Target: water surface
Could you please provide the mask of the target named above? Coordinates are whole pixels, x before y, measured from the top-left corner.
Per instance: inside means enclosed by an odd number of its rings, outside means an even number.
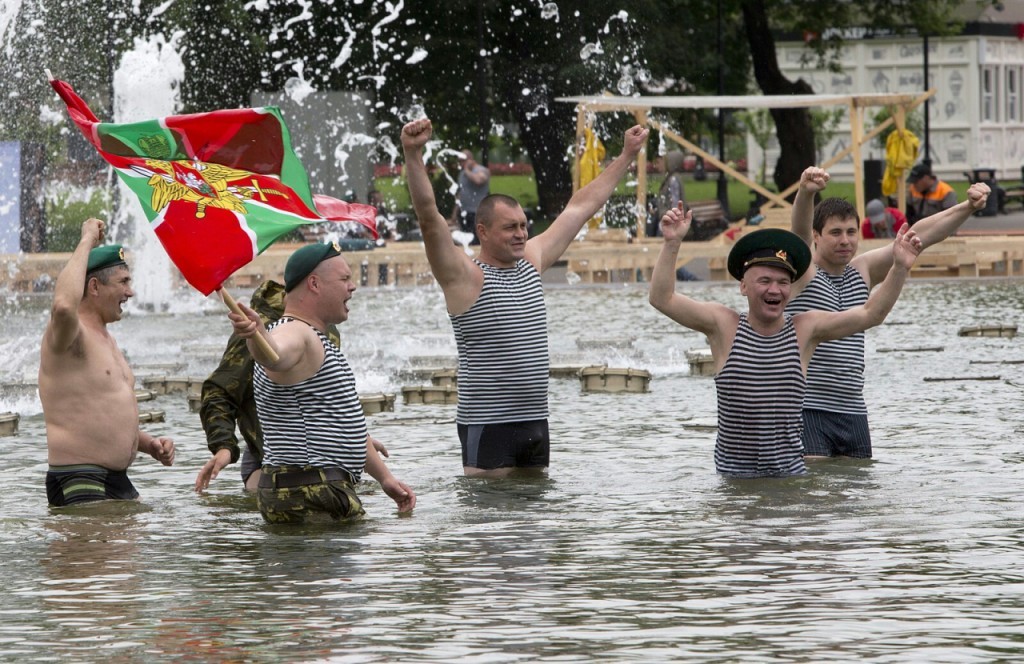
[[[129,470],[143,501],[49,510],[44,493],[45,437],[36,396],[3,396],[0,409],[22,412],[20,433],[0,440],[0,588],[0,659],[7,661],[207,661],[671,661],[992,661],[1024,658],[1024,497],[1019,415],[1024,365],[998,362],[1024,359],[1019,339],[958,337],[962,325],[1017,324],[1024,297],[1020,282],[911,282],[886,325],[867,333],[868,399],[876,458],[815,463],[805,478],[729,481],[714,474],[714,388],[711,378],[690,377],[684,352],[707,344],[650,308],[643,285],[548,289],[553,361],[644,368],[654,374],[649,394],[588,394],[572,378],[551,381],[552,465],[547,479],[483,481],[462,478],[453,406],[405,406],[399,388],[426,382],[404,374],[423,357],[454,357],[454,343],[438,290],[359,290],[342,334],[362,392],[398,391],[397,412],[371,417],[371,431],[392,449],[391,469],[418,492],[415,514],[401,517],[373,482],[361,486],[368,518],[348,526],[267,527],[230,466],[202,497],[191,491],[196,472],[209,456],[198,419],[179,393],[142,406],[165,411],[166,421],[146,428],[177,439],[177,465],[167,470],[145,457]],[[179,363],[179,374],[202,377],[211,369],[230,328],[217,302],[170,316],[134,311],[112,329],[141,377],[149,363]],[[48,300],[26,297],[3,305],[4,382],[33,381]],[[686,283],[678,287],[700,297],[742,307],[736,285]]]

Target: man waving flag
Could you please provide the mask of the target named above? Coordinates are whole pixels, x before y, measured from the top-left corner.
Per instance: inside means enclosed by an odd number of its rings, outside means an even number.
[[[370,205],[352,204],[311,193],[307,175],[292,148],[290,136],[279,110],[273,107],[216,111],[123,124],[102,123],[67,83],[50,78],[51,85],[66,104],[71,119],[138,198],[146,216],[167,253],[189,283],[206,296],[219,288],[225,279],[269,247],[277,239],[300,225],[328,221],[361,223],[376,237],[376,209]]]

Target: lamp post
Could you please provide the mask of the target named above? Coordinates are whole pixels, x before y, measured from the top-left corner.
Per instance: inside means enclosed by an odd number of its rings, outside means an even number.
[[[717,42],[718,64],[718,95],[723,97],[725,89],[725,79],[723,37],[723,23],[722,0],[717,1]],[[725,172],[720,168],[717,183],[717,197],[721,204],[726,218],[730,217],[728,194],[728,185]],[[718,145],[719,159],[725,163],[725,109],[718,108]]]

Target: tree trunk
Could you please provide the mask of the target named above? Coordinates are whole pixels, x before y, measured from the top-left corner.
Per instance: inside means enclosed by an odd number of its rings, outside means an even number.
[[[790,95],[813,94],[813,89],[803,80],[791,81],[783,76],[779,68],[774,39],[769,26],[764,0],[743,0],[742,7],[745,30],[747,34],[756,80],[764,95]],[[780,191],[798,181],[804,169],[815,164],[815,148],[813,128],[809,111],[805,108],[790,109],[770,109],[776,128],[776,133],[780,148],[780,155],[774,171],[774,181]]]
[[[519,71],[503,86],[506,102],[513,111],[520,130],[520,137],[533,166],[538,195],[539,215],[553,220],[564,208],[572,194],[571,165],[564,159],[574,130],[572,114],[564,110],[571,109],[567,104],[556,102],[537,71]],[[522,94],[524,88],[531,89],[531,94]]]

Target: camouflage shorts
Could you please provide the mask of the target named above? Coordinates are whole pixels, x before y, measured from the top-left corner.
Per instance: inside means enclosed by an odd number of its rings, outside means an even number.
[[[274,481],[276,473],[267,466],[264,470],[257,493],[257,504],[265,521],[276,524],[289,523],[299,524],[314,521],[339,521],[358,518],[365,513],[352,483],[346,480],[335,479],[297,486],[285,487],[276,487]]]

